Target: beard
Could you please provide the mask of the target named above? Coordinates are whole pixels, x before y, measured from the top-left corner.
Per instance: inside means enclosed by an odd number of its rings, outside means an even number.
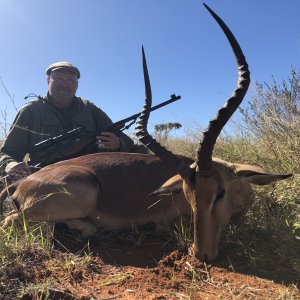
[[[59,108],[66,108],[70,107],[71,104],[75,95],[70,90],[66,89],[61,89],[57,90],[51,95],[52,101],[55,106]]]

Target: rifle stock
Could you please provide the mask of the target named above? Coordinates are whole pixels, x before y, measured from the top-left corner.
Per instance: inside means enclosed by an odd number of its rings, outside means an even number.
[[[57,136],[52,138],[47,139],[36,144],[30,149],[29,154],[31,154],[38,151],[42,151],[46,153],[46,158],[42,161],[37,164],[36,167],[43,167],[50,164],[61,160],[68,159],[73,157],[80,156],[84,149],[85,149],[91,145],[95,142],[95,138],[100,132],[107,131],[117,133],[124,130],[129,128],[136,120],[140,116],[140,112],[129,117],[116,122],[109,125],[101,129],[94,132],[87,132],[83,127],[79,127],[68,132]],[[181,99],[181,96],[171,95],[170,99],[152,107],[151,111],[158,109],[175,101]],[[129,125],[125,126],[130,120],[131,122]]]

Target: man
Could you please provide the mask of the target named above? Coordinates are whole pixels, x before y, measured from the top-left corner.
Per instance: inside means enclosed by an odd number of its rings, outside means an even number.
[[[133,149],[134,143],[129,137],[122,133],[118,134],[111,132],[100,132],[102,128],[112,124],[111,120],[103,111],[87,100],[84,100],[79,97],[75,96],[78,86],[78,80],[80,77],[80,70],[69,62],[58,62],[49,66],[46,71],[48,84],[48,92],[46,96],[37,99],[29,102],[20,110],[15,119],[8,135],[1,149],[0,156],[0,169],[2,177],[5,174],[20,178],[24,177],[30,174],[33,166],[47,159],[45,151],[39,151],[31,152],[31,148],[37,143],[42,141],[69,131],[76,128],[81,127],[87,132],[97,132],[99,129],[99,134],[95,140],[94,149],[88,152],[114,151],[131,152]],[[23,160],[27,153],[30,157],[27,165]]]

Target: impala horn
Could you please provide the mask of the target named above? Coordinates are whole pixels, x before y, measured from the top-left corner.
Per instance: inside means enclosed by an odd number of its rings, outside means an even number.
[[[250,82],[250,74],[246,60],[242,51],[237,41],[232,33],[225,23],[205,4],[203,4],[214,18],[217,22],[225,34],[230,44],[236,59],[238,67],[238,80],[237,85],[232,95],[218,112],[216,117],[210,121],[208,128],[204,131],[202,140],[199,144],[197,152],[197,171],[204,177],[210,176],[212,164],[212,154],[217,139],[221,131],[242,101],[248,89]]]
[[[143,69],[145,86],[145,93],[146,97],[142,112],[137,120],[135,129],[137,138],[149,149],[155,154],[163,160],[168,161],[173,167],[177,169],[179,174],[183,177],[185,177],[189,175],[191,171],[188,165],[179,157],[175,155],[169,151],[161,145],[148,133],[147,129],[147,125],[150,113],[152,102],[152,96],[151,87],[147,65],[144,49],[142,46]]]

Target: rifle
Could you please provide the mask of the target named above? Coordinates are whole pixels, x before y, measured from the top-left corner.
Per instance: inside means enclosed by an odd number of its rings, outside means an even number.
[[[93,132],[87,132],[83,127],[79,127],[67,132],[62,134],[42,141],[36,144],[29,150],[29,155],[35,152],[42,151],[45,153],[46,158],[36,165],[34,167],[43,167],[52,163],[62,160],[67,159],[78,156],[82,153],[86,154],[86,149],[90,146],[95,143],[95,138],[100,132],[107,131],[117,133],[124,130],[129,128],[133,124],[135,123],[137,118],[140,116],[140,112],[129,117],[116,122],[101,129]],[[150,111],[153,111],[171,103],[180,99],[181,99],[181,96],[177,96],[173,94],[170,99],[152,107]],[[126,125],[129,121],[131,124]]]

